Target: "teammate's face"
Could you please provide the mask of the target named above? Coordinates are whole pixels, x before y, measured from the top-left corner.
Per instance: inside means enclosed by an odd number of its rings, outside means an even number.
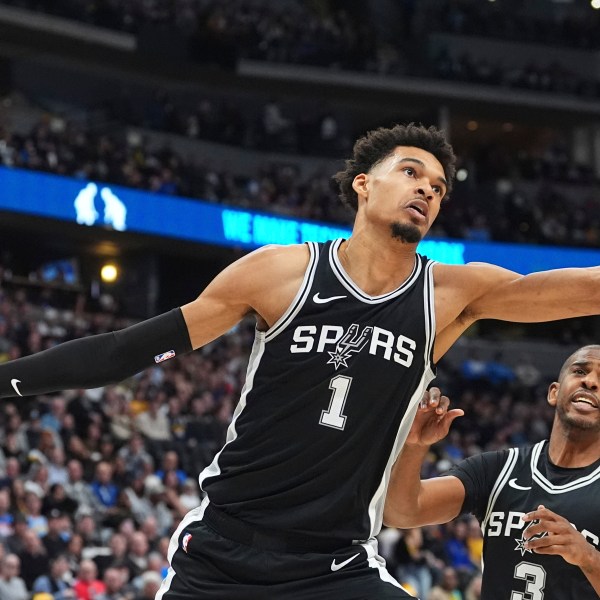
[[[357,176],[354,181],[354,188],[359,197],[359,213],[362,209],[370,222],[382,224],[388,228],[392,236],[408,243],[417,243],[425,235],[439,213],[441,201],[445,194],[447,185],[442,165],[433,155],[420,148],[398,146],[391,155],[373,167],[369,173]]]
[[[600,348],[588,348],[579,351],[573,355],[563,369],[560,381],[552,384],[549,389],[548,402],[556,408],[558,421],[563,426],[570,430],[574,429],[600,431]]]

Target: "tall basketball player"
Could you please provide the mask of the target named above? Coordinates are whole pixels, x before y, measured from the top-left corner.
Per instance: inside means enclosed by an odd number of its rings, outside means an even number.
[[[420,467],[430,445],[444,437],[452,420],[463,413],[458,409],[447,411],[448,398],[440,396],[438,388],[432,388],[426,407],[419,410],[398,461],[394,467],[385,508],[385,521],[392,526],[407,527],[448,521],[462,513],[473,513],[480,521],[484,535],[482,597],[488,600],[591,600],[600,596],[600,442],[600,345],[584,346],[570,356],[563,365],[557,382],[550,384],[547,400],[556,410],[550,438],[529,447],[489,452],[466,459],[451,469],[447,476],[420,481]]]
[[[249,313],[256,317],[256,335],[245,384],[222,450],[199,477],[205,496],[202,505],[186,516],[174,534],[169,556],[172,566],[157,597],[162,600],[209,599],[389,599],[408,595],[386,571],[373,538],[380,530],[389,473],[407,435],[419,401],[434,375],[434,364],[473,321],[484,318],[532,322],[595,314],[600,311],[600,268],[558,270],[524,276],[488,264],[439,265],[416,253],[417,244],[430,228],[450,190],[456,157],[440,131],[412,125],[375,130],[356,142],[351,160],[337,176],[343,200],[357,211],[352,236],[347,240],[260,249],[229,265],[192,303],[121,331],[69,342],[53,349],[0,366],[0,396],[25,395],[70,388],[96,387],[123,379],[160,360],[198,348],[226,332]]]

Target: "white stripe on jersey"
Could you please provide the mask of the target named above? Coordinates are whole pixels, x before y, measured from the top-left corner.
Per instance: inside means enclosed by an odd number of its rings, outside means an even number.
[[[379,485],[370,502],[368,511],[370,523],[370,537],[377,535],[381,529],[383,521],[384,504],[392,468],[403,446],[415,416],[420,401],[428,385],[435,377],[430,360],[435,334],[434,289],[432,272],[433,262],[428,262],[426,266],[426,276],[424,282],[425,341],[424,348],[424,370],[421,379],[409,401],[405,414],[401,420],[392,450]]]
[[[167,557],[170,564],[167,574],[162,583],[155,597],[155,600],[161,600],[166,592],[169,591],[171,583],[176,573],[171,564],[174,555],[179,546],[179,537],[185,528],[192,523],[202,520],[209,499],[205,497],[199,506],[193,509],[186,514],[173,534],[169,542],[168,553]]]
[[[531,466],[532,478],[542,489],[551,494],[559,494],[569,492],[587,486],[596,481],[600,478],[600,466],[591,473],[566,484],[560,485],[553,484],[538,470],[537,465],[544,446],[546,442],[545,440],[536,444],[533,449],[531,459]]]
[[[239,401],[235,409],[232,420],[227,430],[226,441],[222,449],[216,455],[211,463],[199,474],[199,482],[201,489],[204,479],[216,476],[221,473],[220,467],[218,463],[219,458],[225,447],[237,438],[236,421],[246,406],[247,396],[253,388],[254,378],[264,352],[265,344],[265,333],[260,331],[256,330],[254,343],[249,360],[245,383],[243,387]]]
[[[270,341],[285,329],[285,328],[298,313],[303,306],[311,290],[317,266],[319,255],[319,248],[317,244],[313,242],[307,242],[310,254],[309,265],[308,263],[302,283],[294,299],[290,305],[280,318],[265,332],[265,341]]]
[[[378,553],[378,549],[377,540],[373,539],[359,545],[367,551],[367,560],[369,567],[377,569],[381,580],[403,590],[408,594],[409,593],[397,580],[393,578],[387,570],[385,561]]]
[[[338,252],[339,247],[343,240],[341,238],[336,240],[330,245],[329,256],[330,265],[334,274],[342,285],[354,296],[363,302],[370,304],[375,304],[387,301],[399,296],[411,287],[420,274],[422,267],[421,261],[417,255],[415,257],[415,263],[412,271],[408,278],[395,290],[379,296],[371,296],[362,291],[352,280],[343,267],[339,259]]]
[[[481,527],[484,534],[490,516],[496,501],[500,493],[507,482],[516,464],[519,453],[519,448],[511,448],[507,459],[491,491],[485,516],[482,522]]]
[[[436,324],[435,305],[434,283],[433,274],[433,267],[438,263],[435,261],[429,261],[426,266],[426,286],[424,291],[425,317],[430,317],[429,330],[426,329],[426,332],[428,342],[425,346],[425,365],[432,359],[433,346],[435,341]],[[426,328],[428,325],[426,321]]]

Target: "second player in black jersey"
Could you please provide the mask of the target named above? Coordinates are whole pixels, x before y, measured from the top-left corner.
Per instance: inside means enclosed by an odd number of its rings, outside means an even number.
[[[473,513],[480,521],[484,537],[482,595],[487,600],[593,600],[600,594],[600,392],[600,346],[587,346],[582,348],[567,359],[556,382],[549,387],[548,402],[557,408],[550,439],[529,447],[487,452],[464,460],[450,470],[447,476],[419,482],[417,470],[423,450],[444,433],[451,418],[460,415],[459,411],[433,419],[438,423],[436,432],[427,434],[427,413],[423,412],[416,419],[408,443],[394,471],[393,481],[386,508],[386,522],[403,527],[447,521],[461,513]],[[399,486],[411,485],[417,492],[410,506]]]

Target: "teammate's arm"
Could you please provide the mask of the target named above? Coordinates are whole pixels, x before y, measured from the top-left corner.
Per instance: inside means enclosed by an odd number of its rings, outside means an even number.
[[[569,563],[579,567],[582,571],[598,595],[600,595],[600,552],[585,539],[583,535],[572,526],[567,519],[540,505],[537,509],[523,516],[523,520],[527,523],[537,521],[526,529],[527,541],[525,547],[538,554],[559,555]],[[549,534],[535,539],[531,539],[545,532]]]
[[[230,329],[247,314],[254,312],[262,324],[271,325],[290,302],[301,281],[308,259],[306,246],[267,247],[246,256],[229,266],[214,279],[196,300],[182,307],[119,331],[73,340],[36,354],[0,365],[0,397],[21,396],[69,389],[97,387],[121,381],[168,356],[186,353],[213,340]],[[264,292],[269,285],[272,291],[268,296]]]
[[[445,437],[453,420],[463,414],[461,409],[448,410],[449,402],[448,398],[441,395],[439,388],[432,388],[425,395],[419,406],[416,416],[402,451],[393,467],[384,509],[384,521],[386,525],[401,528],[410,528],[428,524],[443,523],[450,521],[460,513],[465,497],[465,489],[461,480],[453,476],[439,477],[427,480],[421,480],[420,475],[422,465],[431,445]]]

